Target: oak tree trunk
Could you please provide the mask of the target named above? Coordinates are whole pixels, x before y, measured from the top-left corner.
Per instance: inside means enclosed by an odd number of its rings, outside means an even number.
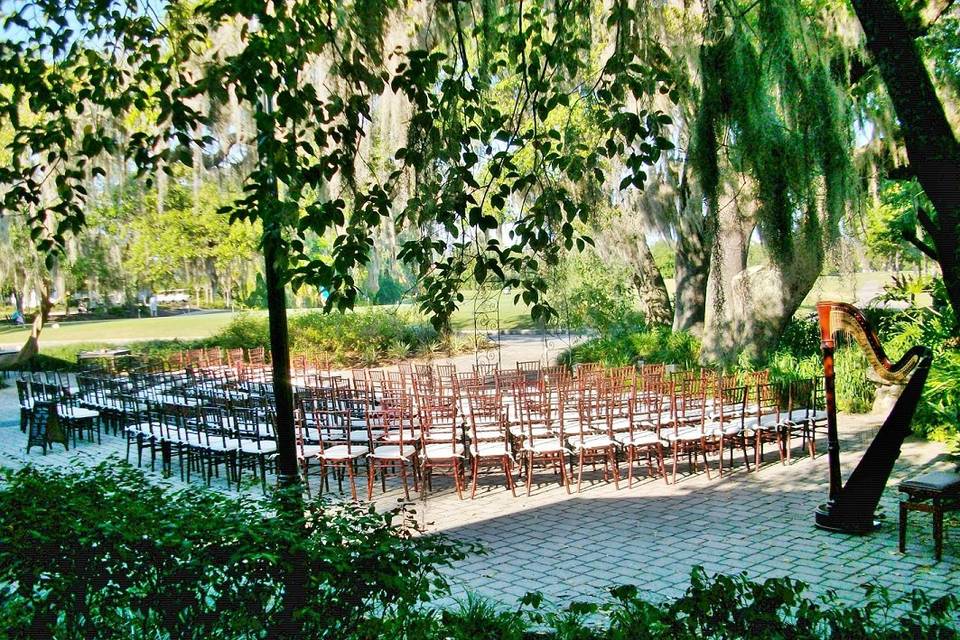
[[[920,223],[934,241],[934,248],[950,302],[955,312],[960,311],[960,266],[958,262],[958,224],[960,220],[960,147],[916,45],[915,36],[905,20],[896,0],[851,0],[866,37],[867,47],[883,79],[897,116],[910,165],[910,171],[917,179],[936,210],[936,216],[920,215]]]

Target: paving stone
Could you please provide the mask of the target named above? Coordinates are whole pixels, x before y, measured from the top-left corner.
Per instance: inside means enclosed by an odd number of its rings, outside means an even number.
[[[812,510],[826,499],[827,473],[825,455],[812,462],[801,456],[785,467],[769,459],[758,475],[737,471],[709,481],[701,474],[668,486],[656,478],[619,489],[598,481],[569,496],[558,484],[545,481],[529,499],[522,490],[516,498],[493,482],[473,500],[458,500],[449,482],[437,481],[428,500],[414,502],[417,520],[429,531],[484,543],[489,555],[468,557],[443,573],[451,579],[452,593],[442,604],[471,591],[511,604],[528,591],[540,590],[562,603],[564,598],[605,597],[607,585],[634,583],[653,598],[668,599],[681,595],[686,588],[691,568],[699,563],[712,572],[734,574],[744,571],[753,579],[787,576],[807,581],[814,595],[835,589],[843,600],[854,602],[862,597],[861,582],[872,581],[902,594],[918,586],[934,596],[960,591],[960,535],[947,535],[943,562],[933,563],[930,517],[912,513],[907,556],[897,553],[896,491],[887,491],[882,502],[891,517],[879,531],[865,537],[849,537],[821,531],[812,526]],[[66,452],[58,448],[46,456],[24,453],[25,436],[15,427],[0,427],[0,465],[16,468],[27,463],[64,468],[83,460],[93,465],[110,457],[125,459],[125,441],[106,435],[101,446],[82,443]],[[894,472],[897,479],[924,471],[944,450],[940,444],[909,440]],[[847,434],[842,445],[846,474],[861,455],[867,441]],[[385,496],[376,491],[378,508],[396,505],[401,493],[398,480],[390,480]],[[842,417],[851,434],[872,429],[877,419]],[[164,481],[154,472],[150,480],[182,487],[178,478]],[[213,482],[215,489],[227,490],[223,480]],[[259,494],[258,485],[243,490]]]

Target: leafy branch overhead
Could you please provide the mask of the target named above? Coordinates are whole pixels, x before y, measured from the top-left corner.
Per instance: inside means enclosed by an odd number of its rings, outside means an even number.
[[[244,180],[242,195],[222,209],[234,222],[261,221],[264,235],[281,243],[279,269],[295,289],[307,284],[328,290],[327,308],[349,308],[357,299],[356,269],[367,264],[377,228],[389,219],[414,231],[398,254],[420,277],[422,306],[442,327],[462,299],[459,289],[469,279],[481,284],[492,278],[515,289],[537,319],[551,317],[542,267],[556,264],[561,252],[593,243],[584,232],[595,202],[605,197],[610,166],[624,166],[618,188],[641,187],[646,171],[672,145],[663,131],[671,119],[659,109],[658,94],[673,98],[666,54],[643,34],[642,15],[624,1],[603,10],[587,1],[502,3],[437,2],[429,7],[429,20],[411,17],[412,8],[398,2],[295,2],[260,4],[218,0],[199,3],[170,2],[161,16],[152,3],[134,1],[40,0],[3,8],[4,36],[0,42],[0,124],[14,128],[11,165],[0,168],[4,215],[27,215],[38,248],[51,255],[63,249],[65,238],[82,230],[91,189],[103,189],[104,159],[119,154],[146,179],[196,161],[195,150],[213,145],[210,115],[198,106],[203,101],[238,101],[254,113],[258,144],[240,153],[258,158]],[[373,104],[388,98],[406,103],[405,137],[379,171],[360,150],[370,134]],[[310,253],[313,238],[336,233],[329,257]],[[415,34],[400,46],[388,32],[399,22]]]

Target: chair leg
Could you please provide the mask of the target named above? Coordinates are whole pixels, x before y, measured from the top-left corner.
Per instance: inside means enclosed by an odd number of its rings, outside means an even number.
[[[375,481],[375,474],[376,462],[372,460],[368,460],[368,501],[372,501],[373,489],[373,485]]]
[[[512,473],[512,461],[509,456],[503,456],[503,464],[507,482],[507,486],[511,491],[513,497],[516,497],[515,484],[514,479]]]
[[[478,456],[474,456],[472,463],[472,480],[471,499],[474,499],[476,491],[478,480],[478,476],[480,460]]]
[[[706,473],[708,480],[712,479],[711,477],[709,465],[707,457],[707,446],[705,437],[701,437],[700,442],[700,451],[702,455],[703,460]]]
[[[906,502],[902,501],[899,504],[899,549],[900,553],[905,553],[906,537],[908,510],[906,506]]]
[[[612,446],[608,448],[608,458],[612,467],[612,474],[614,479],[615,489],[619,490],[619,480],[620,482],[619,468],[617,461],[616,450]]]
[[[566,474],[566,460],[563,459],[567,456],[565,452],[560,452],[562,453],[558,454],[561,458],[561,482],[566,489],[567,494],[570,495],[571,494],[571,490],[570,486],[572,478]],[[571,465],[572,463],[572,457],[571,459]]]
[[[577,493],[579,494],[581,491],[582,481],[582,477],[584,462],[584,449],[581,448],[578,457],[577,484]]]
[[[458,499],[463,500],[462,490],[461,473],[461,467],[459,458],[454,458],[453,463],[453,471],[455,486],[458,497]]]
[[[355,503],[357,500],[357,495],[355,478],[354,467],[354,459],[347,459],[347,473],[348,473],[351,490],[352,499]]]
[[[672,447],[673,451],[673,467],[672,472],[673,478],[672,480],[675,485],[677,481],[677,470],[679,454],[679,441],[675,440]]]
[[[405,498],[408,502],[410,499],[407,477],[406,472],[406,466],[405,461],[400,463],[400,473],[403,485]]]
[[[723,476],[723,464],[724,442],[724,436],[722,432],[719,438],[718,453],[718,469],[719,477],[722,478]],[[732,449],[731,451],[731,468],[732,466]]]
[[[529,497],[531,494],[533,471],[534,455],[532,451],[527,453],[527,475],[526,482],[527,496]]]

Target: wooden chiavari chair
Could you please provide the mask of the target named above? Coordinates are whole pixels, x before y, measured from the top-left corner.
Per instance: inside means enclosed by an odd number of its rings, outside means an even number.
[[[704,378],[697,376],[675,376],[667,386],[671,394],[669,428],[661,430],[661,437],[669,443],[672,457],[672,481],[676,483],[680,456],[686,454],[689,467],[692,473],[696,467],[696,454],[702,454],[706,466],[705,440],[703,428],[705,404],[706,400]],[[709,478],[709,467],[707,471]]]
[[[611,384],[606,378],[602,369],[591,369],[581,373],[578,381],[579,391],[577,401],[578,420],[576,424],[577,430],[568,436],[568,443],[576,459],[577,465],[577,493],[581,491],[584,464],[589,461],[594,466],[599,460],[603,465],[603,480],[609,482],[608,469],[614,480],[615,485],[619,490],[619,471],[616,454],[617,443],[613,437],[611,415],[607,412],[610,408],[609,388]]]
[[[786,414],[781,409],[782,386],[775,383],[759,384],[754,387],[755,413],[748,420],[745,426],[750,429],[753,435],[753,442],[755,450],[755,468],[759,472],[763,459],[763,444],[770,442],[777,443],[781,463],[785,463],[786,459],[784,448],[784,433]]]
[[[342,481],[344,472],[349,480],[352,499],[357,501],[356,479],[358,462],[363,459],[368,466],[369,445],[365,443],[356,443],[352,435],[352,416],[349,411],[333,408],[333,404],[327,403],[311,403],[312,421],[316,426],[318,438],[316,457],[320,463],[321,483],[321,492],[325,486],[329,487],[328,470],[333,470],[337,479],[339,492],[343,491]]]
[[[747,438],[745,431],[746,399],[748,387],[732,384],[718,384],[714,391],[714,400],[710,409],[710,419],[704,426],[707,448],[718,452],[718,469],[721,479],[723,475],[723,454],[725,449],[729,448],[731,469],[733,466],[733,451],[739,445],[742,450],[745,464],[748,473],[750,469],[746,448]]]
[[[425,393],[418,398],[421,445],[420,458],[423,485],[422,496],[428,490],[432,490],[432,475],[435,470],[447,470],[453,478],[458,497],[462,500],[463,478],[463,468],[465,456],[465,448],[459,423],[456,399],[450,395]]]
[[[503,470],[506,485],[515,497],[515,484],[513,478],[513,459],[511,454],[508,433],[508,414],[497,386],[475,385],[467,388],[466,393],[469,411],[468,416],[470,428],[470,451],[472,483],[471,498],[475,497],[481,467],[498,464]]]
[[[568,451],[563,431],[563,422],[556,416],[559,404],[559,384],[564,384],[563,379],[559,383],[548,376],[535,381],[519,381],[516,386],[515,399],[519,424],[518,429],[521,440],[520,453],[525,463],[527,495],[531,493],[534,469],[535,465],[539,463],[545,467],[552,467],[559,476],[560,484],[570,493],[569,480],[566,467]]]
[[[373,447],[369,455],[368,500],[372,500],[373,488],[378,470],[381,476],[382,491],[386,491],[385,481],[387,473],[398,467],[403,486],[405,498],[410,499],[407,471],[408,466],[413,474],[414,490],[418,492],[417,469],[419,464],[416,446],[420,438],[418,430],[414,429],[414,411],[412,397],[405,393],[385,392],[380,399],[380,404],[375,420],[369,415],[367,422],[369,437]]]
[[[664,442],[660,435],[661,429],[665,423],[669,425],[671,417],[670,408],[672,399],[670,394],[664,392],[669,386],[661,381],[655,384],[649,381],[638,381],[634,384],[629,417],[627,423],[629,430],[621,435],[620,442],[626,452],[628,468],[628,487],[632,487],[634,465],[640,455],[645,455],[649,474],[659,473],[667,483],[668,479],[664,465]]]

